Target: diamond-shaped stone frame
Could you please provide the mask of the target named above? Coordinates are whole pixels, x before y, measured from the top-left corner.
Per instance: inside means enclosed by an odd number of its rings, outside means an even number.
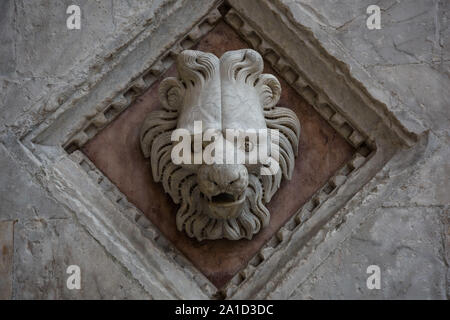
[[[287,283],[294,274],[298,281],[308,274],[334,246],[329,244],[331,236],[344,230],[349,213],[344,206],[386,163],[401,146],[413,144],[408,136],[386,116],[382,105],[367,94],[350,75],[345,66],[323,50],[309,31],[294,23],[284,14],[282,6],[265,0],[229,1],[225,4],[205,0],[196,7],[185,6],[168,13],[158,26],[146,34],[146,38],[136,39],[128,44],[129,50],[108,58],[113,61],[111,69],[83,99],[76,94],[22,141],[39,160],[53,168],[55,185],[49,188],[58,200],[66,204],[73,210],[81,224],[156,298],[248,298],[287,297],[293,290]],[[244,270],[237,274],[220,292],[174,248],[165,239],[144,215],[132,205],[104,175],[78,149],[109,123],[168,69],[177,53],[192,46],[222,18],[232,27],[255,49],[259,51],[275,70],[327,120],[357,151],[353,159],[337,172],[279,231],[255,256]],[[148,56],[145,41],[150,38],[162,47],[155,51],[157,56]],[[113,72],[116,70],[129,73],[129,77],[115,79]],[[184,28],[170,28],[174,19],[185,24]],[[141,65],[138,69],[132,62],[141,58]],[[105,90],[113,79],[116,84]],[[164,41],[172,36],[175,41]]]

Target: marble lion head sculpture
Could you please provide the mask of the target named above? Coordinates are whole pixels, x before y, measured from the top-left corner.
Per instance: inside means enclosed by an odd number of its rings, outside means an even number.
[[[162,109],[150,113],[143,123],[140,138],[141,148],[145,157],[150,157],[152,175],[155,182],[161,182],[165,191],[179,207],[176,216],[176,224],[179,231],[184,231],[190,237],[194,237],[199,241],[225,238],[231,240],[250,239],[270,222],[270,214],[266,205],[278,189],[282,178],[291,179],[297,152],[301,125],[294,112],[288,109],[276,106],[281,94],[281,85],[274,75],[263,74],[263,60],[259,53],[250,49],[225,52],[220,59],[213,54],[199,51],[185,50],[178,55],[176,62],[178,78],[170,77],[163,80],[158,88]]]

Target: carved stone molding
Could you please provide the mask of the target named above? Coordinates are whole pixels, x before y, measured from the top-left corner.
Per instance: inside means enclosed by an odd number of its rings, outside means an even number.
[[[15,151],[31,161],[40,165],[49,191],[56,200],[61,202],[73,212],[80,224],[156,298],[287,298],[294,289],[293,277],[299,282],[309,275],[323,260],[365,217],[365,212],[353,211],[357,204],[365,203],[364,188],[405,145],[415,144],[410,134],[397,125],[391,114],[387,115],[382,105],[367,93],[351,76],[349,70],[324,50],[308,31],[291,21],[277,1],[231,1],[217,10],[219,3],[207,1],[183,2],[182,7],[169,13],[156,27],[143,33],[143,37],[132,40],[105,64],[107,70],[98,77],[94,85],[78,90],[58,108],[16,144],[7,141]],[[170,244],[162,233],[119,190],[79,149],[125,110],[173,64],[177,55],[183,50],[191,48],[219,22],[224,20],[236,30],[251,47],[288,83],[344,138],[356,149],[352,159],[334,174],[257,252],[247,265],[220,291],[175,248]],[[179,101],[169,94],[168,106]],[[177,29],[171,21],[179,21]]]

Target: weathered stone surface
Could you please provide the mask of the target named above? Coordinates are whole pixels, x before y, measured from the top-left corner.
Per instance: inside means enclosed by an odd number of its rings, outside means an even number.
[[[14,248],[13,243],[14,221],[0,221],[0,300],[10,299],[12,295],[13,275],[13,252]]]
[[[446,299],[446,283],[447,263],[444,259],[445,243],[442,236],[445,231],[443,220],[447,213],[443,208],[433,207],[412,207],[383,207],[379,209],[345,242],[294,292],[291,298],[298,299]],[[366,272],[369,265],[378,265],[381,270],[381,288],[369,290],[366,285],[366,281],[369,276]]]
[[[1,9],[0,29],[4,31],[0,36],[2,59],[0,67],[0,98],[1,103],[0,124],[13,123],[19,121],[17,129],[23,131],[30,123],[39,119],[49,110],[53,110],[67,99],[74,87],[90,81],[100,70],[99,66],[107,54],[115,53],[122,45],[128,41],[131,34],[135,35],[142,31],[143,26],[155,19],[161,6],[170,1],[158,0],[149,3],[141,0],[123,1],[79,1],[82,17],[81,30],[67,30],[66,25],[66,9],[72,3],[68,1],[58,1],[54,3],[42,0],[32,2],[7,0],[2,2]],[[26,120],[18,120],[25,116]]]
[[[109,255],[102,246],[85,231],[61,205],[47,195],[46,191],[29,173],[26,169],[20,167],[18,159],[11,156],[4,146],[0,144],[0,249],[3,248],[0,254],[0,294],[1,298],[26,299],[114,299],[131,298],[142,299],[151,298],[128,272]],[[68,290],[66,286],[67,276],[66,269],[71,263],[81,267],[81,290]],[[11,280],[13,278],[11,292],[5,291]],[[14,224],[14,244],[12,237]]]
[[[425,64],[403,64],[397,65],[395,64],[391,66],[374,66],[368,67],[368,71],[389,89],[392,96],[396,95],[406,111],[417,115],[419,120],[425,127],[429,128],[440,135],[444,134],[448,135],[449,131],[448,122],[450,118],[450,97],[448,93],[450,86],[450,79],[448,74],[441,72]]]
[[[29,172],[18,163],[18,159],[14,157],[1,143],[0,146],[0,220],[10,220],[35,218],[42,219],[62,219],[70,217],[64,210],[62,205],[49,197],[43,186],[37,183]]]
[[[151,297],[124,268],[113,259],[98,242],[97,242],[74,221],[70,219],[30,219],[19,221],[16,225],[14,239],[15,243],[14,274],[14,284],[13,299],[150,299]],[[80,267],[81,275],[81,290],[74,289],[70,291],[65,284],[69,276],[66,271],[69,265],[76,265]]]
[[[336,46],[345,50],[345,55],[339,54],[335,57],[352,66],[353,75],[376,97],[387,105],[405,127],[414,132],[423,132],[427,126],[422,119],[424,111],[419,110],[420,103],[410,104],[411,95],[421,97],[408,90],[409,85],[401,85],[403,93],[399,95],[397,86],[393,85],[396,72],[400,73],[399,77],[408,78],[407,72],[415,78],[420,73],[420,81],[412,80],[416,83],[435,83],[432,89],[438,92],[433,104],[440,104],[440,110],[446,105],[446,85],[434,82],[437,77],[447,77],[444,82],[448,82],[448,27],[448,1],[431,0],[427,1],[382,1],[378,3],[381,9],[381,30],[368,30],[365,24],[368,16],[365,10],[371,1],[362,1],[355,5],[348,5],[342,1],[338,1],[321,5],[314,1],[303,1],[283,1],[295,20],[308,26],[329,52],[337,53]],[[330,38],[338,39],[338,44]],[[442,75],[436,75],[435,70]]]
[[[325,47],[332,52],[336,52],[323,34],[328,34],[339,41],[352,58],[336,56],[355,68],[353,73],[372,93],[383,101],[407,127],[418,132],[431,127],[426,152],[411,162],[411,171],[391,173],[397,182],[392,186],[391,197],[382,199],[383,206],[327,259],[323,261],[320,268],[305,282],[301,284],[292,298],[429,298],[446,299],[449,295],[448,268],[449,226],[448,221],[449,189],[449,166],[447,161],[449,154],[449,73],[448,65],[449,43],[448,1],[382,1],[377,4],[381,7],[381,30],[370,31],[364,26],[368,15],[364,12],[371,1],[341,2],[301,1],[283,1],[289,8],[297,21],[308,24],[302,17],[307,13],[313,21],[309,26]],[[369,292],[365,286],[365,264],[378,260],[385,269],[384,289]],[[412,235],[405,229],[405,221],[414,231]],[[410,249],[398,249],[406,243],[412,243]],[[356,71],[361,67],[367,78]],[[386,232],[382,240],[379,236],[382,232]],[[375,192],[373,198],[381,197]],[[384,223],[386,230],[381,230]]]
[[[448,27],[447,17],[448,13],[448,2],[436,0],[424,1],[420,0],[406,1],[384,0],[377,3],[381,10],[381,30],[369,30],[366,26],[367,17],[366,8],[374,3],[369,0],[359,1],[321,1],[300,0],[296,1],[284,1],[295,17],[299,17],[303,12],[307,12],[312,19],[337,38],[349,51],[354,58],[364,66],[411,64],[426,63],[431,64],[443,62],[448,59],[448,51],[444,50],[447,36],[445,31]]]
[[[450,188],[450,167],[449,163],[444,160],[450,158],[450,149],[445,145],[441,139],[432,133],[430,133],[427,147],[423,156],[412,168],[412,172],[402,172],[397,176],[402,179],[398,187],[393,191],[392,195],[384,200],[384,205],[391,207],[440,207],[445,208],[450,205],[450,199],[448,191]]]

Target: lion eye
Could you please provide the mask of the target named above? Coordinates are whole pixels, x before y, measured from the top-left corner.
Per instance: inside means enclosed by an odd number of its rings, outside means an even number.
[[[203,140],[202,142],[202,146],[203,150],[210,144],[212,143],[209,141],[207,141]]]
[[[249,152],[252,151],[254,146],[253,147],[253,143],[247,140],[244,143],[244,148],[245,152]]]
[[[191,142],[191,152],[194,153],[200,152],[202,147],[195,144],[194,139],[192,139]]]
[[[199,151],[205,150],[205,149],[208,145],[212,143],[211,141],[207,141],[203,140],[201,144],[201,146],[194,143],[194,139],[192,139],[191,142],[191,152],[194,153],[201,152]]]

